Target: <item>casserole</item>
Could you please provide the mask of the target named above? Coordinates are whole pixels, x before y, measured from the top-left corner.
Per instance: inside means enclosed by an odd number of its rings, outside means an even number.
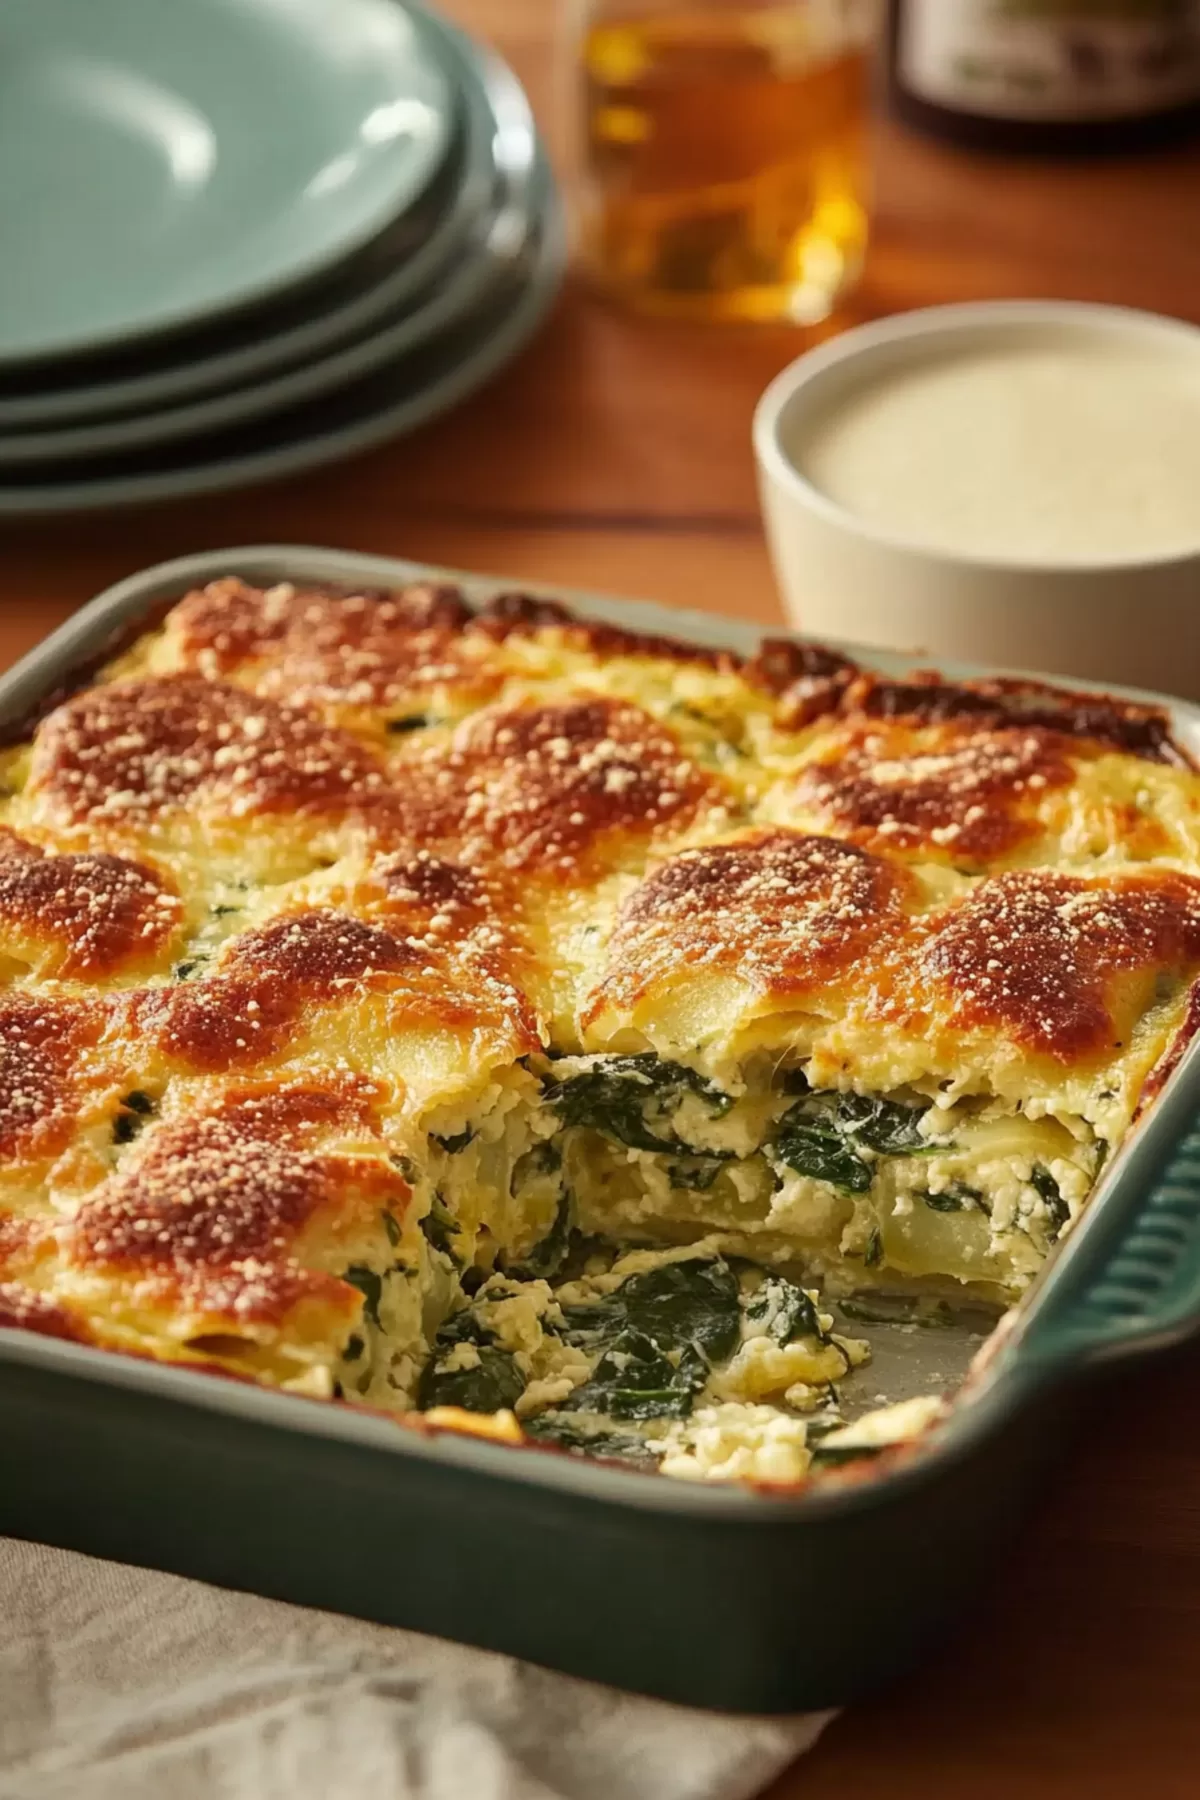
[[[906,1594],[903,1633],[914,1642],[943,1619],[964,1576],[996,1554],[996,1520],[1012,1514],[1010,1489],[1027,1481],[1042,1453],[1054,1443],[1052,1368],[1080,1364],[1090,1343],[1127,1342],[1186,1329],[1191,1309],[1192,1201],[1176,1182],[1154,1190],[1155,1223],[1147,1210],[1140,1237],[1129,1230],[1129,1219],[1177,1148],[1181,1125],[1188,1120],[1192,1054],[1182,1048],[1186,1033],[1173,1028],[1181,1057],[1150,1117],[1114,1159],[1098,1193],[1033,1298],[990,1343],[986,1359],[976,1362],[970,1400],[956,1409],[921,1454],[897,1458],[864,1481],[856,1458],[843,1475],[802,1494],[683,1487],[559,1454],[514,1454],[511,1448],[435,1432],[401,1430],[388,1421],[203,1378],[184,1371],[104,1357],[88,1346],[6,1333],[3,1395],[8,1445],[23,1452],[22,1477],[7,1485],[0,1526],[279,1594],[467,1637],[627,1685],[701,1703],[768,1710],[840,1700],[884,1674],[896,1649],[895,1611]],[[316,551],[238,551],[166,566],[106,595],[10,677],[4,692],[5,714],[13,720],[81,659],[109,659],[113,630],[122,622],[146,618],[164,601],[230,572],[261,588],[334,582],[396,585],[433,578],[436,572]],[[44,829],[46,805],[93,788],[111,823],[126,829],[134,783],[95,779],[97,757],[102,767],[134,745],[145,726],[148,689],[138,689],[138,718],[109,716],[123,689],[86,692],[51,719],[40,738],[31,776],[18,782],[8,822]],[[671,965],[664,984],[648,986],[649,1013],[643,1026],[624,1017],[600,1051],[568,1045],[555,1068],[542,1073],[542,1088],[567,1131],[592,1129],[578,1109],[580,1079],[596,1077],[596,1056],[636,1057],[648,1054],[627,1036],[632,1029],[658,1030],[678,994],[694,990],[684,970]],[[678,886],[678,870],[710,869],[713,853],[767,856],[772,882],[786,831],[760,819],[747,829],[725,819],[699,842],[671,846],[662,866]],[[897,1326],[894,1365],[917,1393],[950,1385],[953,1332],[914,1333],[907,1321]],[[802,1081],[789,1092],[787,1116],[807,1158],[813,1136],[828,1141],[829,1096],[839,1090],[820,1073],[819,1047],[806,1043]],[[855,1203],[839,1210],[839,1255],[857,1250],[863,1269],[903,1266],[912,1244],[871,1246],[884,1222],[859,1219]],[[308,867],[297,877],[292,839],[263,828],[251,854],[268,859],[255,876],[260,887],[330,879]],[[355,1178],[370,1195],[373,1216],[388,1212],[397,1236],[384,1229],[394,1249],[408,1225],[402,1188],[410,1173],[373,1168],[368,1183],[357,1165]],[[72,1485],[61,1480],[64,1457],[98,1457],[114,1503],[89,1508],[85,1524]],[[249,1369],[229,1347],[223,1320],[206,1313],[184,1347],[198,1339],[197,1358],[242,1374],[279,1372]],[[875,1156],[849,1156],[854,1148],[877,1149],[858,1129],[839,1137],[844,1189],[871,1198]],[[615,940],[623,929],[633,933],[631,953],[640,984],[662,947],[660,935],[637,936],[648,914],[643,901],[616,912]],[[1153,1290],[1133,1299],[1091,1279],[1111,1256],[1129,1279],[1131,1250],[1150,1267]],[[959,1204],[928,1207],[936,1219],[964,1213],[981,1225],[987,1209],[954,1190],[961,1177],[950,1167],[931,1176],[924,1191]],[[446,1568],[416,1570],[401,1548],[409,1533],[429,1533],[435,1525],[453,1548]],[[217,1010],[222,1031],[237,1012],[237,937],[218,951],[215,974],[199,982],[224,981]],[[986,1299],[993,1287],[1008,1291],[1034,1269],[1017,1268],[1003,1246],[998,1263],[983,1259],[973,1290]],[[487,1026],[502,1038],[505,1069],[536,1054],[532,1045],[515,1057],[524,1023],[502,1005]],[[598,1020],[614,1002],[636,1006],[644,998],[638,987],[622,990],[619,960],[594,988]],[[295,740],[272,767],[329,771],[327,745]],[[194,790],[172,816],[174,854],[188,857],[188,835],[207,800]],[[598,618],[662,631],[664,618],[612,602],[587,607]],[[906,1069],[904,1101],[889,1087],[888,1104],[906,1106],[905,1118],[890,1122],[893,1136],[916,1130],[919,1081]],[[275,961],[263,962],[269,985],[253,998],[267,1012],[290,980],[276,943]],[[503,1604],[502,1569],[544,1567],[547,1579],[522,1585],[519,1603]],[[689,1181],[688,1229],[728,1223],[705,1212],[712,1188]],[[271,930],[284,917],[286,940],[315,909],[311,888],[303,916],[295,908],[252,922],[251,931]],[[470,1124],[452,1111],[434,1121],[447,1158]],[[144,1171],[163,1135],[186,1127],[167,1118],[147,1133],[148,1151],[136,1150],[129,1166]],[[124,1097],[131,1139],[154,1096],[138,1087]],[[1045,1249],[1047,1212],[1036,1218],[1037,1184],[1027,1213],[1038,1229],[1020,1234],[1038,1250]],[[1072,1210],[1064,1156],[1052,1157],[1058,1206]],[[945,1133],[927,1134],[918,1150],[932,1171],[944,1149]],[[667,795],[685,794],[686,774],[676,769],[670,789],[660,777],[655,799],[660,811],[668,807]],[[669,1124],[673,1154],[681,1155],[677,1108],[644,1155],[655,1158]],[[693,1068],[690,1097],[702,1099],[718,1067]],[[104,1419],[73,1374],[85,1372],[105,1398]],[[720,1147],[693,1132],[687,1143],[689,1162]],[[99,725],[80,731],[78,707],[109,708]],[[143,653],[117,671],[134,684],[147,679]],[[180,905],[207,879],[197,862],[181,886]],[[1196,738],[1194,720],[1181,708],[1173,721],[1180,741]],[[709,621],[696,626],[710,637],[736,641],[737,629]],[[889,1644],[869,1644],[873,1626],[891,1616]],[[343,1282],[312,1296],[322,1303],[344,1304]],[[124,1212],[108,1210],[103,1219],[109,1237],[119,1237]],[[653,761],[643,724],[636,739],[639,765]],[[149,1479],[156,1488],[156,1504],[134,1498],[138,1486]],[[455,764],[456,788],[471,791],[472,770]],[[163,1512],[161,1481],[181,1497],[179,1506]],[[495,592],[496,584],[465,582],[479,602]],[[941,929],[937,896],[917,908]],[[419,791],[422,767],[408,762],[406,788]],[[359,1164],[368,1148],[360,1120],[353,1133]],[[201,1522],[213,1507],[230,1528],[217,1530]],[[144,1337],[128,1346],[158,1355],[162,1344]],[[1161,1001],[1178,1008],[1186,998],[1176,983]],[[211,1114],[207,1129],[225,1132],[231,1120]],[[544,790],[538,819],[555,817]],[[227,736],[223,767],[239,763]],[[969,1329],[962,1334],[964,1362],[974,1348]],[[467,983],[479,972],[467,965],[454,973]],[[515,1247],[526,1260],[538,1243],[524,1241]],[[138,1041],[158,1028],[143,1016]],[[208,1151],[192,1142],[187,1151],[193,1162]],[[624,1629],[637,1604],[638,1633]],[[994,1489],[986,1521],[980,1495]],[[455,1371],[469,1364],[449,1346]],[[951,885],[967,876],[950,868],[945,878]],[[658,1597],[652,1609],[637,1601],[648,1592]],[[1076,897],[1086,906],[1090,892],[1085,881]],[[544,1015],[555,1007],[552,993],[540,1005]],[[163,923],[163,944],[170,945],[171,920]],[[889,1394],[907,1397],[888,1375]],[[290,594],[280,591],[275,604],[286,609]],[[169,1404],[176,1394],[189,1402],[180,1410]],[[833,658],[830,665],[838,681],[845,669]],[[349,766],[348,752],[336,766],[342,777]],[[259,691],[259,719],[270,709]],[[656,1116],[642,1110],[640,1131]],[[566,955],[556,952],[550,966],[561,967]],[[886,1354],[880,1346],[878,1365],[882,1380]],[[1131,701],[1129,717],[1147,719]],[[668,628],[678,634],[681,622],[671,615]],[[1115,1096],[1101,1089],[1102,1110]],[[89,802],[88,829],[95,829],[95,814]],[[847,1588],[846,1570],[855,1570],[853,1588]],[[259,1093],[238,1104],[262,1104]],[[425,1067],[437,1061],[426,1045]],[[1113,1309],[1125,1307],[1115,1329]],[[255,734],[270,735],[269,719]],[[503,818],[515,816],[507,799]],[[95,1277],[95,1256],[85,1271]],[[230,795],[217,796],[230,811]],[[264,1353],[278,1354],[277,1340]]]

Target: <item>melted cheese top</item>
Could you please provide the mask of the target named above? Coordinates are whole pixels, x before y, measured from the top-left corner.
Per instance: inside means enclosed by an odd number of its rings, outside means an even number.
[[[581,622],[553,603],[510,594],[475,614],[455,590],[421,584],[394,595],[254,587],[231,578],[188,595],[80,692],[61,697],[6,753],[0,866],[0,1321],[223,1366],[225,1341],[251,1342],[273,1380],[330,1359],[362,1316],[363,1294],[338,1271],[393,1265],[413,1229],[415,1168],[434,1133],[495,1109],[496,1129],[472,1152],[487,1169],[511,1106],[538,1091],[529,1056],[654,1048],[737,1088],[747,1056],[805,1056],[823,1085],[879,1093],[909,1084],[943,1099],[980,1094],[1117,1139],[1186,1036],[1190,987],[1200,970],[1200,779],[1155,709],[1023,683],[886,682],[815,646],[770,642],[751,660]]]

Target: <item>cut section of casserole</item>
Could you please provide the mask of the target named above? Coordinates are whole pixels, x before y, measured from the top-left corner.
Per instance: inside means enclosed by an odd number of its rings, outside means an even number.
[[[1200,883],[1172,869],[1128,868],[1099,877],[1027,869],[957,885],[839,841],[774,828],[677,855],[659,866],[624,903],[582,1015],[586,1045],[606,1052],[556,1065],[554,1093],[571,1124],[570,1176],[592,1230],[603,1220],[653,1218],[732,1231],[767,1256],[801,1255],[830,1282],[886,1282],[894,1272],[1019,1291],[1085,1200],[1105,1157],[1128,1130],[1147,1076],[1182,1027],[1200,954]],[[621,1100],[649,1126],[621,1127]],[[694,1169],[668,1139],[699,1158]]]
[[[886,682],[815,646],[767,644],[753,660],[586,623],[554,603],[509,594],[474,612],[457,589],[424,583],[393,595],[250,586],[231,577],[185,597],[98,675],[15,736],[0,772],[0,1321],[80,1341],[691,1477],[782,1483],[900,1444],[942,1415],[939,1397],[845,1424],[868,1345],[838,1329],[830,1302],[867,1291],[1008,1305],[1034,1278],[1191,1033],[1200,953],[1200,780],[1156,709],[1022,683]]]

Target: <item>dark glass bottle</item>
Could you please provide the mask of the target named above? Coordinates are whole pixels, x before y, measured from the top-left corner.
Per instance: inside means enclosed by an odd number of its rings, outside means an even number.
[[[901,117],[944,138],[976,147],[1006,151],[1080,152],[1130,149],[1169,141],[1200,127],[1200,0],[890,0],[888,26],[889,83],[893,106]]]

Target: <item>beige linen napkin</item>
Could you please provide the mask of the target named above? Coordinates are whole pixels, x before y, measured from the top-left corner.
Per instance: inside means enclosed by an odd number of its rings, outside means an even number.
[[[544,1671],[503,1656],[28,1544],[0,1539],[0,1800],[365,1800],[719,1800],[745,1800],[816,1739],[829,1715],[778,1720],[724,1717],[654,1702]]]

